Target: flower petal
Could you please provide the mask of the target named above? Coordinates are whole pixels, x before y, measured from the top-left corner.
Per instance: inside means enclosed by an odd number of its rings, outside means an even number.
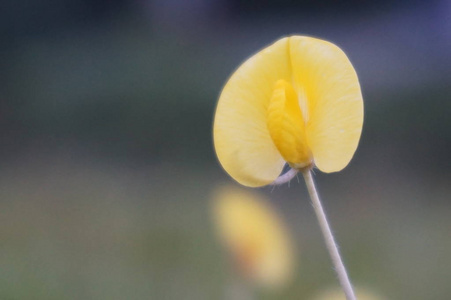
[[[292,278],[295,262],[294,249],[289,232],[282,220],[267,200],[252,192],[230,187],[224,187],[217,190],[214,196],[213,211],[218,234],[223,244],[230,252],[239,270],[248,279],[263,287],[272,288],[280,288]]]
[[[272,93],[275,82],[281,79],[291,82],[290,66],[288,58],[288,38],[283,38],[254,55],[242,64],[232,75],[223,89],[216,110],[213,133],[214,137],[214,144],[217,156],[223,168],[236,180],[243,185],[254,187],[266,185],[275,180],[281,172],[285,162],[271,139],[267,126],[267,109]]]
[[[300,168],[305,167],[311,164],[311,158],[306,139],[304,120],[298,102],[298,98],[291,84],[283,80],[279,80],[275,86],[271,100],[268,107],[268,115],[267,119],[268,129],[274,143],[285,160],[293,167]]]
[[[322,171],[328,173],[342,170],[350,161],[357,147],[361,133],[363,121],[363,102],[360,87],[356,73],[348,58],[340,48],[328,42],[308,37],[292,36],[289,41],[290,47],[290,58],[292,63],[293,77],[293,85],[298,94],[301,109],[304,113],[304,118],[306,125],[307,140],[315,161],[316,166]]]

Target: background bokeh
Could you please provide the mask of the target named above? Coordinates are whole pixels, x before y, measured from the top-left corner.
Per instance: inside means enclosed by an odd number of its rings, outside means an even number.
[[[322,38],[339,45],[352,61],[360,78],[365,102],[365,124],[359,148],[351,164],[343,172],[327,175],[317,172],[316,180],[351,277],[355,284],[375,291],[389,299],[449,299],[451,268],[451,157],[451,0],[419,1],[349,1],[133,0],[19,0],[0,3],[0,299],[223,299],[230,274],[227,260],[215,237],[209,209],[210,199],[215,187],[232,182],[216,161],[212,144],[212,122],[216,101],[222,86],[233,70],[251,54],[284,35],[299,34]],[[323,289],[338,285],[303,183],[295,180],[288,186],[260,188],[285,219],[300,251],[297,277],[282,291],[275,293],[258,293],[260,299],[308,299]]]

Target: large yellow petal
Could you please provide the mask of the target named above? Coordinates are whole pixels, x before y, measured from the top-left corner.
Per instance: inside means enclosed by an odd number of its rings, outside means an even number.
[[[213,133],[214,137],[214,144],[217,156],[223,168],[236,180],[243,185],[253,187],[262,186],[270,183],[276,179],[281,172],[285,162],[270,137],[267,126],[267,108],[272,95],[274,84],[280,79],[291,81],[290,65],[288,58],[288,38],[283,38],[254,55],[242,64],[232,75],[225,86],[220,96],[216,110]]]
[[[348,58],[340,48],[328,42],[308,37],[293,36],[289,39],[293,76],[293,86],[297,93],[306,124],[307,141],[314,158],[316,166],[325,173],[340,171],[349,163],[357,147],[361,133],[363,121],[363,102],[360,87],[356,73]]]

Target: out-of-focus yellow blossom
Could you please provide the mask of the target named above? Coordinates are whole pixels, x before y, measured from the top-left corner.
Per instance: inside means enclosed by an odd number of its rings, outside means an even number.
[[[219,189],[214,196],[213,214],[218,234],[222,243],[228,251],[239,273],[252,283],[258,286],[269,288],[277,288],[287,283],[291,277],[294,266],[294,259],[293,246],[286,229],[278,216],[266,200],[257,194],[239,189],[227,187]]]
[[[254,55],[242,64],[232,75],[224,87],[219,99],[216,111],[213,130],[215,150],[222,166],[235,180],[244,185],[254,187],[266,185],[274,181],[280,174],[285,163],[298,170],[315,165],[319,169],[326,173],[340,171],[349,163],[357,147],[361,133],[363,121],[363,102],[357,75],[348,58],[340,48],[326,41],[304,36],[293,36],[283,38]]]
[[[346,298],[343,292],[340,288],[336,287],[338,288],[329,288],[324,290],[314,297],[309,300],[346,300]],[[357,287],[356,289],[355,287],[355,294],[357,299],[362,300],[388,300],[388,299],[377,294],[369,290]]]

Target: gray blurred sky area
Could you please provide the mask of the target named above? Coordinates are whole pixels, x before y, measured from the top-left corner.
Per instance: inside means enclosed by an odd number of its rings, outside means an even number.
[[[344,47],[356,66],[366,86],[399,88],[400,83],[408,86],[440,81],[447,81],[451,64],[451,2],[446,0],[438,1],[373,1],[369,3],[364,1],[271,1],[217,1],[201,0],[191,1],[175,0],[135,1],[116,0],[76,1],[71,0],[55,1],[46,0],[40,1],[3,1],[0,16],[6,48],[29,43],[29,39],[49,38],[62,40],[74,34],[87,35],[98,27],[114,30],[122,26],[125,20],[144,21],[140,25],[149,29],[149,39],[156,35],[179,39],[194,37],[194,43],[207,43],[211,40],[221,43],[227,42],[227,48],[243,46],[249,51],[254,51],[282,35],[293,34],[307,34],[331,40]]]

